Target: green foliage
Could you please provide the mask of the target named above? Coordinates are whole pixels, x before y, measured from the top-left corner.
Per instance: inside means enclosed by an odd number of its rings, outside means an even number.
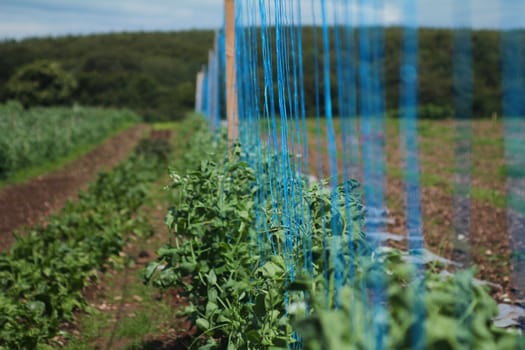
[[[168,162],[170,154],[173,150],[171,145],[168,139],[162,138],[152,138],[150,139],[142,139],[137,146],[135,150],[137,154],[142,156],[162,166]]]
[[[448,106],[441,106],[430,104],[422,105],[418,106],[417,111],[417,117],[423,119],[431,119],[429,120],[435,119],[437,120],[453,118],[454,116],[454,111],[452,107]],[[393,110],[388,112],[388,116],[395,118],[400,118],[402,111],[400,110]]]
[[[159,261],[149,265],[145,272],[146,281],[152,281],[156,286],[164,288],[172,287],[184,281],[184,287],[193,305],[187,310],[188,314],[203,333],[210,336],[208,344],[201,347],[214,346],[214,336],[223,337],[234,349],[251,349],[264,340],[264,344],[272,344],[280,338],[284,346],[288,340],[286,327],[279,332],[278,323],[284,318],[283,308],[280,312],[255,314],[255,305],[249,301],[254,298],[265,299],[265,292],[269,290],[272,283],[283,285],[284,273],[284,261],[274,262],[271,269],[254,274],[253,267],[258,265],[259,257],[252,255],[253,246],[250,245],[251,223],[254,217],[253,199],[253,190],[249,187],[254,180],[254,174],[245,164],[234,161],[224,163],[211,161],[204,161],[182,179],[176,174],[172,174],[173,188],[181,188],[176,208],[172,208],[166,218],[167,225],[176,233],[181,232],[187,233],[186,239],[176,236],[175,246],[167,245],[159,251]],[[268,303],[280,305],[284,302],[282,290],[275,290],[268,298]],[[202,297],[207,297],[207,301],[202,303]],[[248,339],[244,338],[246,334],[252,335]],[[229,236],[232,243],[227,243]]]
[[[172,173],[172,187],[178,195],[175,205],[166,215],[166,222],[174,234],[174,241],[160,249],[158,261],[151,263],[144,271],[144,281],[160,288],[171,288],[182,285],[192,304],[185,312],[204,335],[208,336],[207,343],[200,345],[200,349],[213,348],[221,344],[233,349],[249,349],[286,348],[288,343],[293,343],[292,329],[285,313],[286,280],[288,271],[286,258],[278,256],[261,256],[253,237],[257,236],[252,224],[255,219],[255,209],[254,196],[257,191],[254,171],[242,160],[245,156],[238,146],[230,157],[222,158],[224,152],[210,153],[224,148],[224,137],[216,141],[215,147],[210,147],[210,134],[202,131],[193,137],[189,154],[201,156],[185,176]],[[331,211],[331,194],[318,185],[313,185],[307,192],[303,203],[316,219],[321,213],[321,206],[326,205],[327,210],[340,218],[342,224],[336,234],[327,228],[327,235],[342,252],[351,239],[355,249],[367,250],[360,227],[363,217],[363,208],[356,200],[352,200],[354,217],[347,221],[343,208],[343,188],[339,189],[340,207]],[[325,268],[323,255],[319,250],[323,229],[319,220],[315,222],[314,233],[316,250],[314,255],[317,274]],[[271,244],[282,248],[285,238],[284,228],[274,227],[267,234],[266,247],[260,251],[271,251]],[[349,224],[355,227],[353,237],[348,237],[344,231]],[[350,253],[344,256],[346,263],[351,264]],[[271,227],[272,218],[269,213],[265,219]],[[330,257],[328,269],[333,270],[333,261]],[[298,255],[296,260],[301,261],[306,257]]]
[[[20,101],[25,107],[57,105],[71,102],[71,97],[77,86],[75,78],[69,73],[64,70],[58,62],[40,60],[20,67],[9,80],[6,85],[7,97]]]
[[[50,218],[47,225],[33,228],[25,235],[19,236],[9,252],[0,254],[0,349],[32,349],[43,348],[48,341],[56,335],[60,325],[73,319],[73,312],[87,307],[81,291],[96,277],[95,269],[102,267],[109,257],[114,256],[120,252],[124,243],[123,233],[132,232],[143,234],[149,232],[146,221],[135,214],[146,198],[145,183],[154,181],[159,173],[154,161],[137,153],[110,173],[102,173],[86,192],[81,193],[78,201],[68,203],[60,214]]]
[[[309,303],[314,311],[308,315],[291,315],[293,326],[302,337],[305,350],[368,349],[377,348],[375,333],[370,310],[370,288],[364,290],[358,286],[369,285],[373,276],[385,279],[386,293],[385,307],[388,314],[385,349],[424,348],[434,350],[448,349],[452,350],[469,349],[516,349],[519,340],[515,335],[492,326],[492,318],[497,315],[496,303],[481,286],[474,281],[472,271],[465,271],[449,276],[443,276],[429,270],[421,277],[417,277],[413,266],[403,262],[398,251],[388,250],[376,256],[378,263],[370,263],[362,274],[357,274],[352,287],[348,286],[344,287],[341,293],[340,309],[327,308],[324,296],[311,290]],[[380,276],[374,275],[373,271],[380,272]],[[306,284],[302,290],[308,290]]]
[[[183,118],[188,111],[194,109],[195,77],[197,73],[207,61],[209,48],[213,45],[214,32],[210,31],[189,31],[172,33],[125,33],[71,37],[34,39],[0,42],[0,102],[8,99],[5,88],[6,83],[22,65],[29,64],[38,58],[58,62],[69,72],[74,75],[79,86],[67,101],[91,106],[124,107],[132,109],[149,121],[156,120],[170,120]]]
[[[476,284],[471,271],[461,272],[449,277],[438,274],[435,266],[428,266],[422,277],[404,260],[400,251],[392,249],[371,249],[362,230],[364,210],[357,192],[358,183],[352,180],[337,187],[335,200],[325,182],[309,185],[303,179],[303,198],[294,198],[297,207],[310,213],[311,221],[313,270],[311,274],[300,270],[291,284],[289,280],[291,266],[301,266],[310,247],[304,247],[301,239],[294,243],[293,254],[285,254],[285,228],[272,226],[272,208],[279,216],[282,209],[267,200],[259,213],[266,222],[267,232],[256,232],[255,195],[267,179],[265,173],[257,175],[243,160],[250,156],[237,145],[232,154],[224,156],[224,137],[211,148],[213,137],[203,131],[193,136],[188,153],[192,155],[189,170],[184,176],[172,172],[172,187],[176,199],[166,216],[166,223],[173,234],[170,243],[159,249],[157,261],[150,263],[144,271],[144,281],[158,288],[181,288],[191,304],[184,312],[200,331],[192,347],[202,349],[283,349],[295,346],[294,330],[300,334],[306,350],[376,349],[376,322],[381,318],[385,337],[382,348],[399,349],[421,346],[431,349],[516,349],[517,336],[492,327],[492,320],[496,312],[496,305],[484,288]],[[371,309],[373,295],[382,284],[385,288],[383,316],[378,318]],[[337,282],[344,286],[338,294],[335,288]],[[305,232],[307,227],[298,227],[297,232]],[[341,276],[337,271],[352,271]],[[273,183],[278,189],[285,183]],[[271,198],[270,194],[262,194],[261,198]],[[322,225],[333,220],[338,224]]]
[[[69,154],[78,148],[98,143],[115,131],[128,124],[137,122],[140,118],[135,114],[129,111],[112,110],[99,108],[67,107],[59,107],[45,108],[41,107],[24,110],[21,105],[15,102],[11,102],[0,106],[0,130],[10,130],[2,134],[0,141],[0,179],[5,179],[14,172],[30,167],[39,165],[44,162],[56,160]]]
[[[21,65],[30,63],[36,59],[46,59],[60,62],[68,71],[73,73],[80,83],[72,99],[84,105],[96,105],[126,107],[132,108],[148,120],[162,120],[182,118],[188,110],[192,110],[194,104],[195,76],[207,61],[209,48],[213,45],[213,31],[188,31],[172,33],[132,33],[24,40],[19,42],[11,41],[0,43],[0,101],[8,99],[2,87]],[[419,60],[418,100],[422,105],[453,106],[453,31],[445,29],[419,29]],[[472,49],[474,82],[473,93],[473,116],[478,117],[489,117],[495,112],[501,115],[501,83],[500,68],[500,32],[482,30],[472,32],[473,45]],[[386,110],[397,110],[399,105],[400,63],[403,31],[399,28],[387,28],[385,32],[385,56],[383,60],[385,81]],[[305,102],[308,116],[315,114],[314,53],[318,55],[321,65],[324,58],[313,50],[314,42],[312,28],[305,27],[303,34],[303,60],[305,83]],[[337,107],[337,81],[334,70],[332,83],[334,114],[338,114]],[[259,75],[264,72],[261,64]],[[429,113],[437,117],[440,113]]]

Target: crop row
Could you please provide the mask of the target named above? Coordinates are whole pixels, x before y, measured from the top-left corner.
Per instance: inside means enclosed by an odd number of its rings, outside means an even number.
[[[45,162],[57,160],[68,155],[77,149],[91,145],[101,141],[115,131],[129,124],[139,122],[139,117],[131,111],[96,108],[72,107],[35,108],[24,110],[21,105],[15,102],[10,102],[0,106],[0,179],[6,178],[14,172],[30,167],[38,166]]]
[[[265,172],[256,172],[248,163],[255,157],[238,146],[227,155],[223,142],[203,131],[193,138],[187,153],[191,155],[190,169],[184,174],[172,173],[172,186],[176,200],[166,216],[166,222],[173,235],[172,240],[158,251],[158,260],[150,263],[144,272],[145,282],[159,288],[182,288],[190,303],[184,313],[201,332],[191,347],[201,349],[276,349],[301,348],[313,350],[426,348],[431,349],[517,349],[519,339],[513,334],[494,328],[491,320],[497,312],[496,304],[483,287],[475,283],[472,271],[464,271],[448,276],[439,275],[439,266],[419,266],[406,262],[400,250],[373,248],[363,231],[365,209],[361,203],[358,183],[353,180],[342,184],[332,192],[324,182],[312,183],[299,176],[293,181],[286,183],[277,176],[270,177],[272,156],[259,157],[259,166]],[[272,200],[272,194],[264,191],[272,188],[294,195],[291,187],[304,189],[294,197],[294,205],[299,214],[291,218],[299,229],[293,231],[281,224],[290,212],[286,202]]]
[[[146,220],[135,214],[147,196],[145,184],[153,181],[159,176],[160,162],[166,159],[165,152],[169,149],[159,140],[144,140],[137,147],[134,154],[111,172],[101,173],[85,192],[80,193],[78,201],[68,203],[60,213],[50,218],[47,225],[36,227],[17,238],[9,253],[0,253],[0,349],[49,349],[51,339],[56,336],[60,326],[65,322],[71,321],[75,311],[86,308],[87,304],[82,295],[83,289],[97,277],[96,270],[104,265],[108,258],[120,252],[124,243],[124,234],[131,231],[138,234],[150,232]]]

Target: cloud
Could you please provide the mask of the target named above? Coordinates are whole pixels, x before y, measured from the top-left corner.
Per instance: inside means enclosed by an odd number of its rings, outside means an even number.
[[[197,28],[219,28],[223,22],[223,0],[118,0],[114,1],[102,0],[0,0],[0,38],[20,38],[30,36],[81,34],[98,32],[144,30],[175,30]],[[410,0],[415,10],[406,11],[409,0],[327,0],[326,14],[328,23],[334,23],[334,14],[337,14],[339,21],[345,20],[352,23],[397,25],[405,23],[410,13],[414,15],[417,22],[422,26],[444,27],[469,26],[476,28],[510,28],[525,25],[522,15],[525,11],[525,1],[490,0]],[[295,9],[300,5],[302,9],[302,23],[310,24],[314,22],[321,23],[320,0],[314,0],[314,12],[311,8],[311,0],[294,0]],[[244,7],[259,8],[259,0],[241,0]],[[261,0],[267,7],[268,14],[273,16],[275,0]],[[351,17],[345,16],[345,9],[350,9]],[[284,5],[289,5],[291,0],[282,0]]]
[[[80,34],[115,31],[152,30],[174,30],[198,28],[218,28],[222,23],[222,0],[131,0],[109,1],[93,0],[89,1],[71,0],[0,0],[0,38],[21,38],[29,36],[40,36],[74,34]]]

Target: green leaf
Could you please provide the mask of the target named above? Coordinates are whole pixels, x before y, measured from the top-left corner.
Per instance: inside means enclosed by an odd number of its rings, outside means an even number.
[[[215,288],[212,288],[208,289],[208,300],[214,302],[216,301],[218,296],[217,289]]]
[[[255,344],[257,344],[261,343],[262,338],[258,331],[256,330],[251,330],[246,333],[245,334],[247,340]]]
[[[212,314],[217,310],[219,309],[218,305],[215,303],[210,301],[210,302],[207,303],[206,308],[206,315],[208,315],[208,316]]]
[[[148,282],[156,271],[160,264],[161,263],[156,262],[153,262],[149,263],[145,270],[144,277],[146,284]]]
[[[165,219],[165,223],[168,227],[172,228],[175,221],[175,218],[172,212],[173,211],[169,211],[166,215]]]
[[[213,269],[211,269],[208,274],[207,278],[208,282],[208,284],[212,286],[216,285],[217,281],[217,277]]]
[[[36,315],[38,316],[42,316],[45,313],[46,307],[45,303],[40,301],[34,301],[27,303],[27,307]]]
[[[251,220],[250,219],[249,213],[247,211],[243,210],[238,212],[239,217],[247,221]]]
[[[264,317],[266,314],[265,299],[265,295],[261,293],[262,294],[258,294],[255,300],[255,308],[254,306],[255,315],[258,317]]]
[[[263,266],[260,271],[262,272],[263,277],[269,278],[271,279],[275,279],[277,275],[283,273],[283,271],[279,266],[274,263],[270,261],[263,265]]]
[[[276,336],[273,342],[273,345],[277,347],[284,348],[285,348],[289,345],[288,344],[289,339],[286,337],[278,336],[277,338]]]
[[[216,349],[218,346],[218,344],[212,340],[209,340],[207,344],[198,347],[200,348],[197,349],[202,350],[207,350]]]
[[[196,321],[196,324],[198,328],[204,331],[206,331],[210,328],[210,324],[206,319],[202,318],[198,318]]]

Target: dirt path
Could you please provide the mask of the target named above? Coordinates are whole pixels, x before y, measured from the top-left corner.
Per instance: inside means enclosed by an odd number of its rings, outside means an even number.
[[[66,350],[82,348],[97,349],[141,350],[154,349],[163,350],[186,349],[193,342],[195,330],[189,321],[177,314],[188,305],[186,299],[176,290],[161,290],[142,284],[142,273],[147,264],[155,259],[156,251],[169,240],[170,234],[164,220],[167,208],[173,199],[172,194],[163,188],[170,182],[167,174],[154,183],[149,191],[150,198],[137,214],[147,219],[152,228],[151,237],[128,232],[124,236],[126,242],[123,250],[116,259],[121,262],[108,264],[107,269],[98,273],[97,282],[85,290],[84,294],[89,304],[95,311],[88,314],[78,313],[74,324],[65,325],[65,329],[76,336],[71,340],[56,339]],[[191,134],[180,130],[173,134],[168,130],[158,131],[152,131],[152,137],[171,139],[174,151],[170,158],[179,159],[184,149],[183,146]]]
[[[65,349],[88,348],[103,350],[117,349],[122,350],[143,350],[152,349],[165,350],[186,349],[192,343],[195,330],[185,318],[179,316],[178,312],[188,305],[186,299],[176,290],[168,290],[164,291],[142,284],[142,272],[149,262],[153,261],[157,250],[163,243],[168,241],[169,232],[163,221],[167,205],[165,194],[156,195],[153,200],[154,204],[142,208],[140,213],[147,217],[153,228],[153,236],[143,237],[129,233],[126,238],[127,242],[120,256],[125,266],[107,269],[104,273],[100,272],[97,283],[88,288],[85,294],[89,303],[96,311],[88,316],[82,313],[77,316],[73,333],[80,337],[74,342]],[[169,181],[165,177],[163,183],[155,185],[160,188]]]
[[[25,183],[14,185],[0,190],[0,251],[7,249],[14,241],[14,231],[28,225],[40,224],[44,218],[63,207],[67,200],[76,196],[80,189],[86,187],[88,183],[94,179],[99,172],[114,167],[128,155],[148,127],[144,125],[139,125],[124,131],[108,140],[94,150],[60,169],[49,174],[32,179]]]

